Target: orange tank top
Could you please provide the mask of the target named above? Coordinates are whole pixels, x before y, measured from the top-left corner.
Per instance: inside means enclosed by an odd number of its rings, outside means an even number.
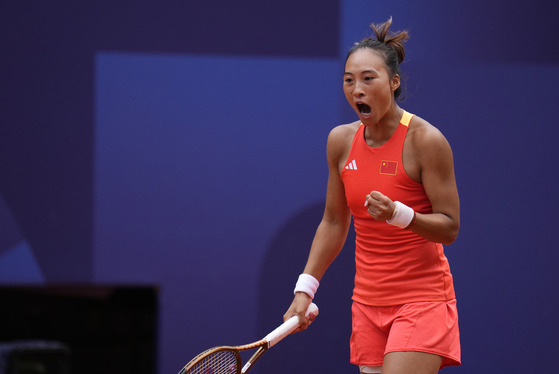
[[[364,204],[366,195],[375,190],[384,194],[394,201],[398,200],[420,213],[432,213],[432,208],[422,184],[411,179],[404,170],[402,159],[403,146],[412,114],[405,112],[394,134],[386,143],[379,147],[371,147],[365,142],[364,125],[360,126],[353,140],[349,156],[341,175],[344,186],[347,202],[353,217],[356,234],[356,270],[353,300],[366,305],[381,306],[399,305],[419,301],[444,301],[455,298],[451,272],[441,244],[428,241],[409,230],[402,229],[373,219],[368,213]]]

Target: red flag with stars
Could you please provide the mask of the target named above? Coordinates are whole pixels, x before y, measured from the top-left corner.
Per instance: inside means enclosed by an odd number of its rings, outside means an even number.
[[[380,170],[380,174],[392,175],[396,175],[397,171],[398,162],[396,161],[392,161],[382,160],[381,163]]]

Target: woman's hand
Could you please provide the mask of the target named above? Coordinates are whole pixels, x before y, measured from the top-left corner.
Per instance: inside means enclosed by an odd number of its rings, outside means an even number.
[[[317,316],[310,313],[307,317],[305,315],[308,308],[312,301],[312,300],[306,293],[302,292],[297,292],[295,296],[291,305],[283,317],[284,321],[286,321],[294,316],[298,316],[300,325],[298,329],[293,332],[299,332],[307,329]]]
[[[384,221],[389,220],[393,217],[394,213],[395,205],[393,201],[389,198],[381,193],[377,191],[373,191],[366,196],[365,202],[364,206],[368,208],[368,214],[373,218],[378,221]]]

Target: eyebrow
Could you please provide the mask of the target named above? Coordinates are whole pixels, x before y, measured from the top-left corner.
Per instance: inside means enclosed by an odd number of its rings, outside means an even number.
[[[378,73],[374,70],[365,70],[358,74]],[[345,71],[347,72],[344,72],[344,75],[354,75],[353,73],[349,72]]]

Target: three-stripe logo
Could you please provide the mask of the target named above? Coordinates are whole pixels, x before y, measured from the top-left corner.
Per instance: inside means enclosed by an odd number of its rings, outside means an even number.
[[[348,163],[345,167],[345,169],[352,170],[357,170],[356,161],[354,158],[352,161]]]

